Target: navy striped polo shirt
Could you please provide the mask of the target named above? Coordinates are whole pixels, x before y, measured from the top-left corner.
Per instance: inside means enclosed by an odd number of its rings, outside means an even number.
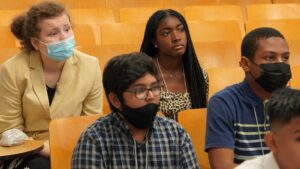
[[[207,119],[206,138],[205,151],[211,148],[228,148],[234,150],[235,156],[234,162],[239,164],[245,160],[251,159],[269,152],[269,148],[264,144],[264,134],[270,131],[269,118],[265,111],[265,105],[262,99],[257,96],[252,90],[246,80],[242,82],[228,87],[218,92],[210,99],[207,110]]]

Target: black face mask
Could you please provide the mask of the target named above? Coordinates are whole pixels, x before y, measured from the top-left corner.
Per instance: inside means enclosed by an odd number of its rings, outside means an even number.
[[[154,103],[150,103],[146,105],[138,108],[131,108],[124,104],[122,106],[122,112],[121,112],[127,121],[135,127],[139,129],[146,129],[146,128],[151,126],[158,111],[159,105]]]
[[[260,77],[256,79],[256,82],[263,88],[270,93],[280,88],[286,87],[287,84],[291,77],[291,74],[290,65],[285,63],[273,63],[269,64],[261,64],[259,65],[260,69]]]

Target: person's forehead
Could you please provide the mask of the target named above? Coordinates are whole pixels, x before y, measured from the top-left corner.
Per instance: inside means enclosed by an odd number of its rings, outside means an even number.
[[[47,18],[40,20],[38,24],[39,26],[43,26],[44,29],[51,29],[51,28],[63,26],[67,24],[70,24],[70,21],[68,15],[65,13],[60,14],[62,15]]]
[[[297,129],[300,134],[300,124],[299,126],[300,122],[300,117],[293,117],[290,122],[291,123],[289,123],[292,129],[294,129],[295,132]]]
[[[164,18],[161,20],[160,19],[159,26],[157,27],[162,28],[169,26],[171,24],[175,24],[177,26],[182,24],[181,22],[177,17],[173,16],[168,16]]]
[[[284,39],[280,37],[270,37],[266,38],[262,37],[263,38],[258,38],[256,41],[257,48],[260,48],[268,46],[269,47],[283,46],[287,46],[287,44],[285,40],[286,39]]]
[[[131,84],[130,87],[141,86],[150,86],[157,83],[158,81],[154,75],[147,73],[147,74],[138,79]]]
[[[282,126],[282,132],[280,133],[287,133],[285,134],[289,133],[293,135],[300,135],[300,117],[292,117],[292,120],[291,118],[290,122],[287,123]]]

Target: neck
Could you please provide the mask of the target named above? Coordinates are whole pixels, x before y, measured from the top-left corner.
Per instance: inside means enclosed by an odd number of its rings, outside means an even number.
[[[179,70],[181,70],[182,66],[182,58],[178,56],[179,57],[173,57],[165,55],[162,55],[164,56],[158,54],[156,57],[157,57],[158,64],[166,70],[170,72],[175,72]]]
[[[271,95],[271,93],[270,93],[261,87],[255,80],[256,79],[251,78],[253,77],[249,75],[245,77],[247,78],[246,79],[251,88],[257,96],[261,98],[263,100],[269,99]]]
[[[43,67],[44,71],[49,72],[59,72],[57,71],[61,72],[63,68],[65,61],[57,61],[50,59],[46,56],[42,56],[42,55],[41,53],[42,64],[43,62]]]
[[[140,129],[135,127],[125,119],[125,118],[120,112],[119,114],[120,116],[128,127],[130,132],[133,136],[134,140],[139,143],[142,143],[146,137],[147,134],[149,129],[148,128],[144,129]]]
[[[286,162],[284,161],[280,161],[282,160],[278,157],[277,153],[273,152],[273,155],[275,160],[277,164],[280,169],[292,169],[288,166],[285,166]]]
[[[145,140],[146,137],[148,132],[148,128],[146,129],[140,129],[136,128],[130,124],[128,124],[130,132],[132,133],[133,137],[136,142],[141,143]]]

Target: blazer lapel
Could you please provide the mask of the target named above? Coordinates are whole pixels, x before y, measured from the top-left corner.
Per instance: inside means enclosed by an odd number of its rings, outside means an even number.
[[[64,103],[64,100],[68,92],[68,90],[72,90],[71,84],[72,85],[75,78],[76,78],[77,69],[77,62],[78,60],[75,54],[74,54],[68,59],[67,59],[64,65],[63,70],[60,77],[59,81],[57,85],[56,91],[50,108],[50,112],[52,113],[59,107],[60,103]]]
[[[33,87],[33,89],[41,104],[47,114],[49,114],[49,105],[48,96],[46,91],[46,87],[44,77],[41,59],[38,53],[36,52],[32,52],[31,51],[29,60],[30,59],[29,63],[30,69],[30,76]]]

